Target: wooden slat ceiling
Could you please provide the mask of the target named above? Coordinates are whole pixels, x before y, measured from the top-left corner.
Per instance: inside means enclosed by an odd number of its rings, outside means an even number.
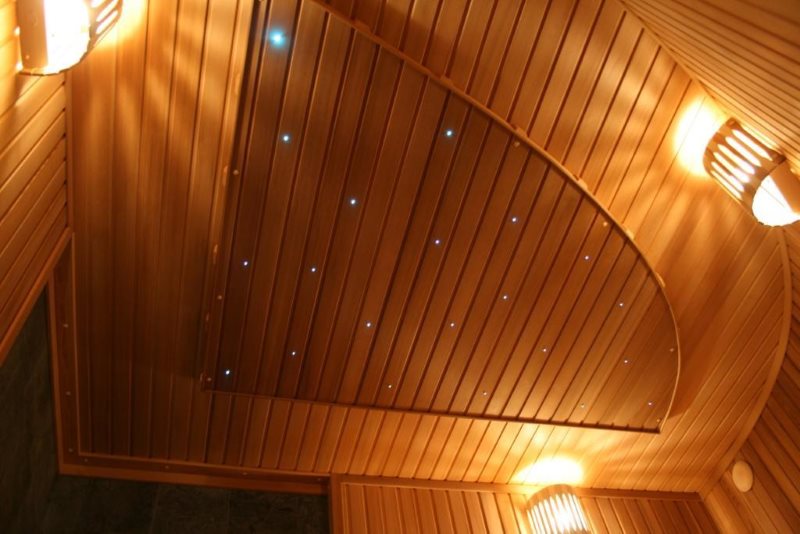
[[[433,412],[656,431],[670,407],[678,371],[677,336],[670,307],[656,277],[629,238],[573,179],[485,114],[312,3],[279,2],[259,11],[254,33],[274,35],[282,28],[288,42],[278,45],[266,38],[251,50],[253,76],[247,124],[240,124],[242,178],[229,213],[229,265],[216,289],[213,319],[222,326],[218,341],[212,342],[208,387],[221,391]]]
[[[65,246],[68,230],[67,185],[65,155],[65,109],[67,100],[63,76],[35,79],[17,74],[18,46],[14,31],[16,26],[15,3],[0,0],[0,366],[46,280],[46,272],[57,254]]]
[[[65,380],[59,385],[65,424],[62,450],[66,462],[90,467],[95,462],[136,464],[141,468],[203,471],[206,465],[226,469],[234,476],[277,473],[314,474],[346,473],[507,483],[529,463],[555,455],[571,456],[583,465],[585,486],[694,490],[720,474],[745,438],[760,411],[782,358],[789,292],[782,261],[780,234],[760,226],[711,182],[691,176],[677,163],[674,140],[684,114],[698,101],[709,102],[701,89],[617,2],[364,2],[338,5],[348,17],[355,13],[372,33],[426,65],[442,82],[465,92],[499,120],[521,126],[524,134],[584,181],[605,208],[635,234],[635,241],[664,280],[680,331],[682,367],[675,407],[659,435],[580,429],[322,404],[301,400],[272,400],[205,393],[199,389],[198,341],[203,338],[205,290],[227,186],[222,170],[231,160],[226,153],[252,2],[223,0],[166,0],[140,3],[144,10],[126,12],[123,36],[94,51],[72,74],[71,157],[75,172],[77,359],[60,364],[77,371],[77,383]]]
[[[386,532],[430,532],[531,533],[533,529],[526,512],[530,494],[510,486],[442,483],[407,483],[390,479],[363,477],[334,477],[331,487],[332,528],[336,533]],[[702,502],[696,494],[677,494],[646,492],[622,492],[595,490],[579,492],[579,497],[593,532],[598,534],[612,532],[697,533],[709,534],[719,532]]]
[[[650,28],[690,73],[699,80],[711,95],[734,116],[780,146],[790,160],[796,172],[800,172],[800,4],[795,0],[779,0],[755,2],[743,0],[624,0],[624,4]]]

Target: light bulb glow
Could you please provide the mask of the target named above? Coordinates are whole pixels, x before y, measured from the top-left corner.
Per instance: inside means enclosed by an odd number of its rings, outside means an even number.
[[[562,456],[553,457],[542,459],[520,470],[512,479],[512,483],[526,484],[538,486],[547,486],[555,484],[560,484],[579,485],[583,482],[584,474],[582,467],[574,460],[570,458]]]
[[[781,226],[800,221],[800,214],[794,212],[772,178],[768,176],[762,182],[753,199],[752,210],[756,218],[762,223],[768,226]]]
[[[44,6],[45,26],[47,45],[48,72],[59,72],[76,64],[88,50],[90,38],[90,21],[89,14],[86,4],[81,0],[45,0]]]
[[[707,145],[724,120],[721,114],[714,105],[702,100],[696,100],[684,110],[675,132],[673,143],[676,153],[677,161],[692,174],[699,177],[705,175],[703,159]]]

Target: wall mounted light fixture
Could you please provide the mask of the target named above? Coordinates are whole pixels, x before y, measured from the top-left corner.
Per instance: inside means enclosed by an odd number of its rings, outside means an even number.
[[[719,129],[709,142],[704,155],[704,168],[735,200],[750,208],[758,221],[769,226],[783,226],[800,220],[800,180],[793,174],[785,157],[746,129],[734,119],[729,119]]]
[[[120,17],[123,0],[17,0],[17,17],[19,28],[21,59],[21,72],[36,75],[56,74],[77,64],[102,38],[114,25]]]
[[[534,531],[538,534],[578,534],[591,533],[590,527],[584,511],[579,499],[570,486],[566,485],[555,485],[543,489],[531,497],[528,506],[528,516]]]

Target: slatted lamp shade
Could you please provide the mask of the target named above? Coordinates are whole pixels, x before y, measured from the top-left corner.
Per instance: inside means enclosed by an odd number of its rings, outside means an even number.
[[[564,485],[554,485],[543,489],[534,495],[528,503],[528,516],[531,524],[536,534],[558,534],[591,533],[590,527],[579,499],[570,486]]]
[[[790,169],[785,157],[768,146],[734,119],[729,119],[720,128],[708,144],[704,157],[704,169],[735,199],[750,209],[758,221],[769,226],[783,226],[800,220],[800,182]]]
[[[17,17],[19,28],[21,59],[20,69],[23,73],[37,75],[56,74],[77,64],[102,38],[113,26],[120,17],[122,6],[122,0],[17,0]]]

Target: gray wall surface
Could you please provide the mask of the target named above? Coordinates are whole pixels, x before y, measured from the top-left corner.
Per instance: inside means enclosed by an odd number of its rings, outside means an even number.
[[[267,493],[111,480],[92,479],[72,477],[59,477],[55,484],[42,531],[47,534],[99,534],[103,533],[150,534],[163,534],[316,533],[328,533],[328,509],[326,497]]]
[[[49,494],[55,478],[57,467],[55,447],[46,299],[40,298],[30,315],[0,371],[0,532],[25,533],[37,532],[46,510]]]

